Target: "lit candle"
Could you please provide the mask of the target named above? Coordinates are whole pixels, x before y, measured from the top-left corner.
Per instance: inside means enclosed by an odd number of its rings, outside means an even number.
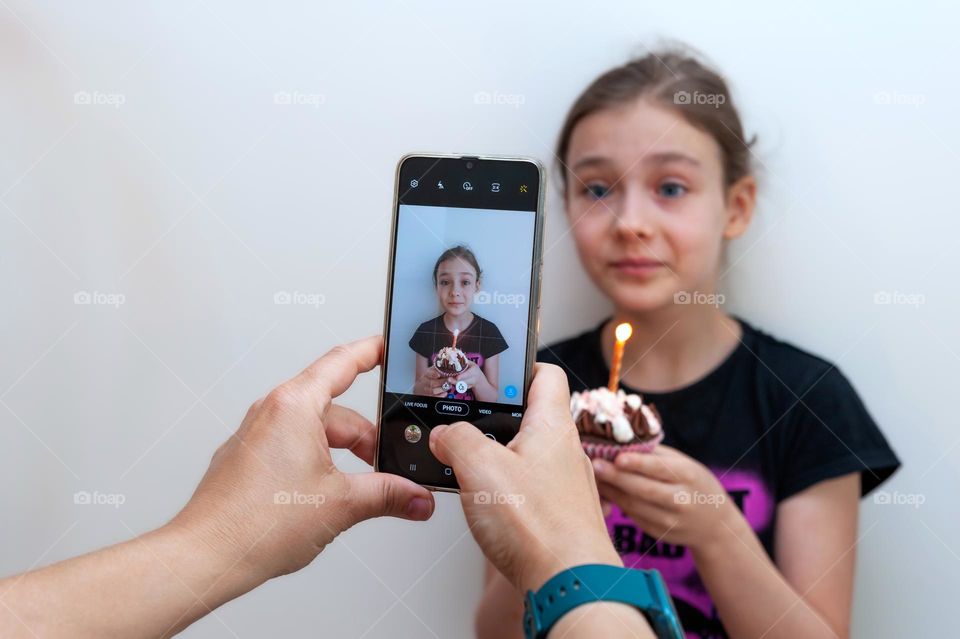
[[[456,346],[457,340],[460,330],[459,328],[453,330],[453,343],[452,347],[456,350]]]
[[[616,340],[613,355],[608,386],[609,390],[614,393],[618,390],[620,371],[624,348],[626,341],[632,336],[632,326],[628,323],[620,323],[615,330],[615,336]]]

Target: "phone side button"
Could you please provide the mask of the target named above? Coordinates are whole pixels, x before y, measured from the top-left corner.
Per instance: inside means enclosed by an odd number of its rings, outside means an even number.
[[[464,417],[469,414],[470,408],[467,404],[460,402],[438,401],[435,406],[436,412],[442,415],[461,417]]]

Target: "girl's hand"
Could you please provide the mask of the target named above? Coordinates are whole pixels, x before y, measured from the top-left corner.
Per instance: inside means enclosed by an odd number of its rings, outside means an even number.
[[[670,447],[660,445],[651,453],[621,453],[613,463],[596,459],[593,464],[600,497],[616,504],[648,534],[672,544],[682,544],[694,549],[706,544],[712,537],[719,526],[728,525],[729,518],[740,515],[729,495],[711,471],[696,460]]]
[[[454,383],[461,381],[465,382],[469,388],[475,388],[487,379],[479,366],[473,360],[468,360],[467,367],[454,378]]]
[[[414,394],[437,397],[445,397],[447,393],[442,386],[445,380],[454,378],[445,378],[431,365],[423,376],[417,379],[414,386]]]

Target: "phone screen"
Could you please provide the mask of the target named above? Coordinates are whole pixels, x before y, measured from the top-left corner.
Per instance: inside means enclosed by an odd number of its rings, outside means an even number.
[[[452,469],[441,464],[428,450],[429,430],[436,425],[468,420],[489,438],[507,444],[519,429],[536,352],[543,206],[543,172],[533,160],[469,157],[409,156],[399,164],[385,326],[385,354],[382,368],[377,470],[399,474],[425,486],[453,490],[458,486]]]

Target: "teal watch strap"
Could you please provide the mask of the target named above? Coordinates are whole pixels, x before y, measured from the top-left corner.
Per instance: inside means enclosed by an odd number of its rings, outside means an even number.
[[[536,594],[529,590],[525,598],[524,631],[527,639],[544,639],[555,623],[564,615],[578,606],[601,601],[623,603],[637,608],[644,614],[659,639],[685,639],[672,602],[660,573],[654,570],[637,570],[602,564],[588,564],[567,569],[547,581]]]

